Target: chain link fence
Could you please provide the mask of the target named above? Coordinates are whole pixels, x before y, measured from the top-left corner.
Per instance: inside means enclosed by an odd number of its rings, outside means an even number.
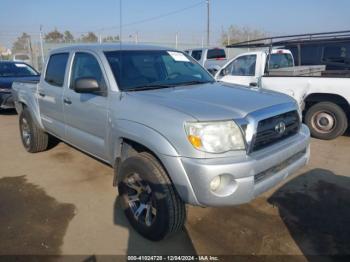
[[[87,44],[119,44],[119,41],[110,42],[106,42],[100,43],[101,42],[89,43],[76,41],[72,42],[64,42],[56,43],[41,41],[39,36],[35,37],[32,36],[26,50],[20,51],[20,53],[27,53],[30,59],[30,64],[39,71],[41,71],[43,64],[48,55],[51,50],[72,45]],[[193,41],[189,42],[179,41],[178,42],[176,37],[173,41],[160,41],[138,41],[134,39],[131,41],[122,41],[123,44],[146,45],[151,45],[160,46],[178,49],[179,50],[183,50],[197,48],[203,48],[208,47],[201,41]],[[211,45],[211,47],[220,47],[225,48],[226,53],[228,58],[231,58],[243,52],[249,51],[246,49],[228,49],[222,46],[218,43]],[[15,54],[14,52],[12,58]]]

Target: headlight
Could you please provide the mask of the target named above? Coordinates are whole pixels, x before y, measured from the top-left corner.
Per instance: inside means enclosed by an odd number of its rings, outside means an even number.
[[[185,128],[189,142],[197,149],[205,152],[212,153],[223,153],[228,151],[237,150],[244,150],[245,146],[242,134],[240,129],[236,123],[232,120],[230,121],[206,122],[188,122],[185,124]]]

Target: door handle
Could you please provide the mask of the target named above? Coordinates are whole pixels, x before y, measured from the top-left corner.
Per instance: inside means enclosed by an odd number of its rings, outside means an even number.
[[[70,99],[66,98],[63,99],[65,100],[63,100],[65,104],[72,104],[72,101]]]
[[[255,82],[252,82],[248,85],[252,87],[257,87],[259,85]]]
[[[43,91],[39,91],[39,95],[42,97],[45,97],[46,95]]]

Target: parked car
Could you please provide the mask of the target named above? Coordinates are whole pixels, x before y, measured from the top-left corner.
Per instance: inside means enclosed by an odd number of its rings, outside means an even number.
[[[23,63],[31,64],[32,63],[30,55],[29,55],[25,53],[18,53],[13,55],[13,59],[11,60],[18,62],[25,62]]]
[[[195,59],[214,76],[216,73],[227,61],[225,50],[221,48],[199,48],[197,49],[191,49],[185,50],[186,53],[190,55]]]
[[[305,122],[310,129],[312,135],[317,138],[324,139],[333,139],[344,134],[348,127],[350,112],[350,78],[345,74],[344,76],[338,75],[330,77],[330,73],[326,71],[326,66],[322,65],[294,66],[295,60],[290,50],[282,49],[273,49],[270,56],[269,51],[265,50],[243,53],[232,59],[216,74],[216,79],[223,82],[278,91],[289,95],[296,99],[303,113]]]
[[[27,151],[33,153],[46,150],[52,135],[112,166],[115,171],[114,185],[118,185],[119,194],[125,213],[131,224],[141,235],[152,240],[159,240],[181,229],[186,217],[185,203],[202,206],[228,206],[246,203],[277,184],[306,164],[309,158],[309,129],[301,123],[296,102],[289,96],[275,92],[248,89],[237,86],[219,83],[193,59],[184,53],[170,49],[138,45],[90,45],[61,48],[51,52],[40,80],[36,83],[15,82],[13,86],[16,106],[19,116],[22,143]]]
[[[9,109],[14,108],[14,105],[11,92],[11,87],[13,82],[17,80],[26,80],[24,81],[38,80],[40,77],[39,73],[35,69],[28,65],[24,63],[20,62],[4,61],[0,61],[0,109]]]

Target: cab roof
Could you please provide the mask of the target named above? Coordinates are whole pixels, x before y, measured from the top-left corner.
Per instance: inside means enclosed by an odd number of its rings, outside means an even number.
[[[99,51],[105,52],[106,51],[113,51],[126,50],[130,51],[135,50],[161,50],[176,51],[175,49],[166,47],[156,46],[150,45],[128,44],[120,44],[116,43],[118,44],[88,44],[80,45],[82,44],[71,45],[51,50],[50,54],[54,53],[65,52],[78,51],[82,50]]]

